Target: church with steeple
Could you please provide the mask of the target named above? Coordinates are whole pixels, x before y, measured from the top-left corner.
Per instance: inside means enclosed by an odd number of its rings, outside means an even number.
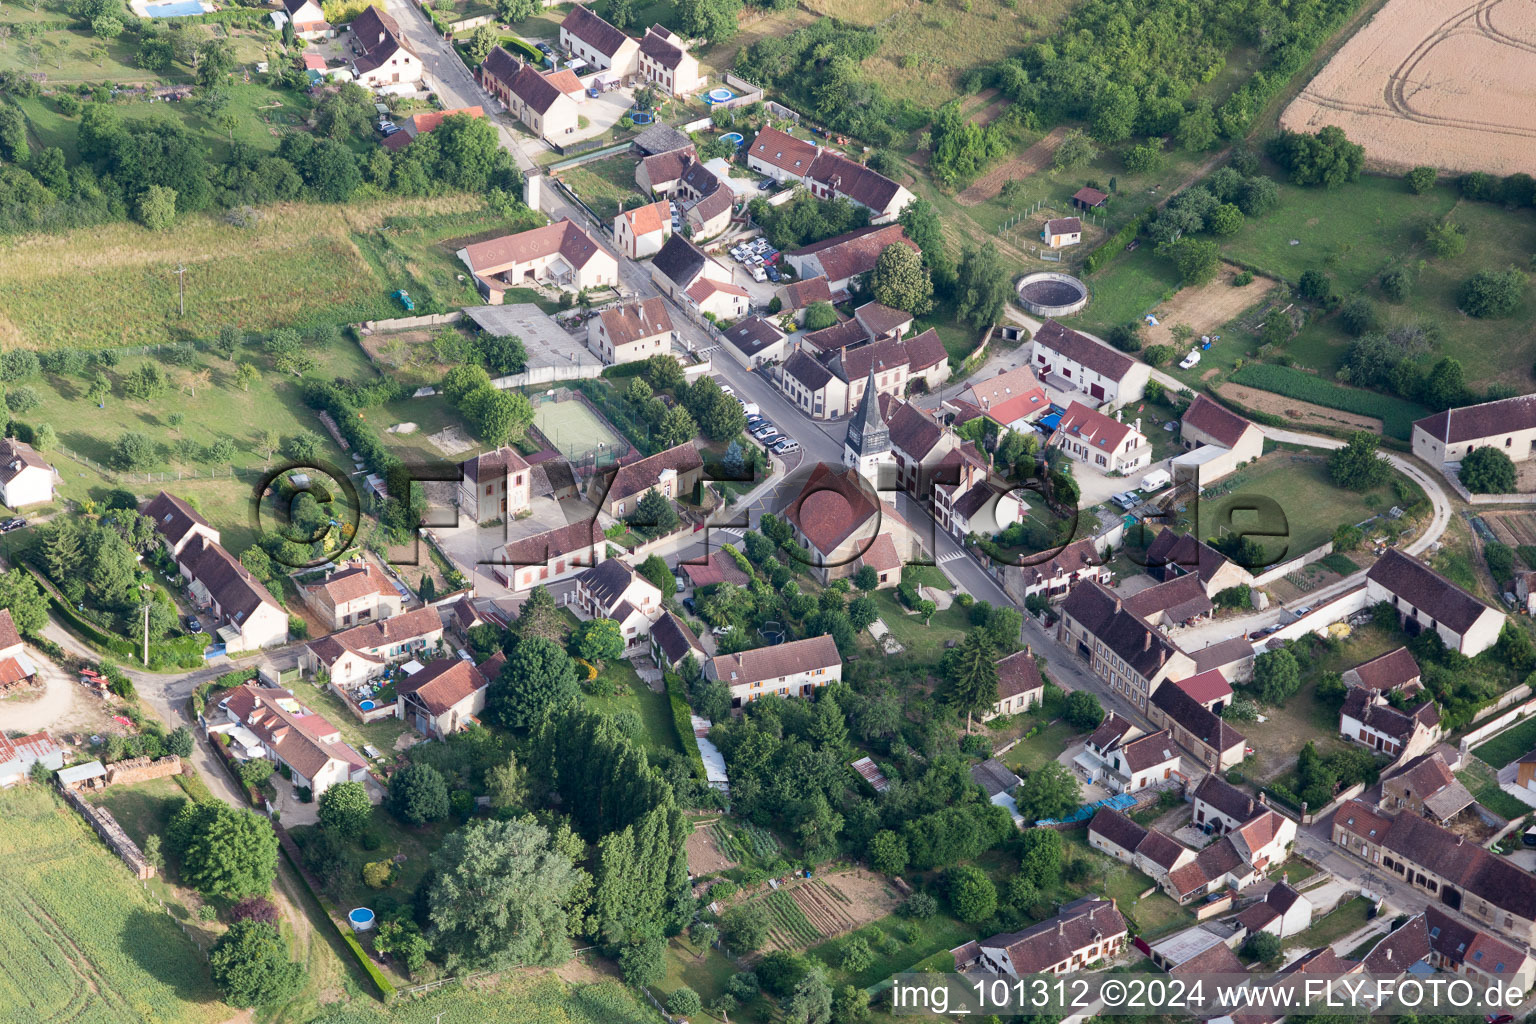
[[[844,464],[853,469],[870,484],[883,500],[895,501],[895,490],[881,488],[882,477],[892,482],[895,478],[895,464],[889,429],[881,410],[875,379],[875,365],[871,366],[860,404],[849,422],[845,439]]]

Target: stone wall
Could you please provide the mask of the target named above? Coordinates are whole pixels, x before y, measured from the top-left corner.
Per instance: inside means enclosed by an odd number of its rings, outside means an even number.
[[[106,785],[124,784],[132,784],[148,780],[181,774],[182,766],[180,758],[175,755],[167,755],[156,760],[145,756],[129,759],[107,765]]]
[[[144,857],[141,851],[106,809],[89,803],[75,791],[64,789],[63,796],[97,833],[108,846],[129,868],[138,879],[146,880],[155,876],[155,869]]]

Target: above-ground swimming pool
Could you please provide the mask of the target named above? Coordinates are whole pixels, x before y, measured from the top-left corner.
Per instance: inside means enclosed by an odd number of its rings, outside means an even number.
[[[350,925],[357,931],[361,931],[371,929],[375,922],[375,913],[369,908],[355,908],[348,913],[347,918]]]
[[[364,700],[359,703],[359,708],[364,711],[371,711],[378,705],[372,700]]]
[[[165,2],[147,4],[144,9],[146,16],[154,18],[170,18],[199,15],[205,13],[205,8],[201,0],[165,0]]]
[[[706,98],[712,103],[723,103],[735,98],[736,94],[732,90],[725,88],[716,88],[709,91]]]
[[[729,142],[738,147],[744,143],[744,136],[740,133],[732,132],[721,135],[721,141]]]
[[[642,112],[635,112],[630,115],[632,122],[636,124],[648,124],[652,122],[653,118],[650,113]]]

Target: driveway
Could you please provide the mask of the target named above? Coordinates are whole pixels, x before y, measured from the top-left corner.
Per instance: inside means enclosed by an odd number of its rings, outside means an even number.
[[[52,661],[33,650],[27,653],[37,668],[43,690],[12,697],[0,702],[0,733],[16,732],[27,734],[47,730],[57,733],[76,732],[88,734],[115,728],[105,704],[80,684],[78,680]]]
[[[633,105],[633,89],[624,88],[601,93],[596,97],[585,96],[578,107],[579,116],[586,118],[589,122],[588,127],[578,129],[561,142],[580,141],[600,136],[610,130],[626,113]]]

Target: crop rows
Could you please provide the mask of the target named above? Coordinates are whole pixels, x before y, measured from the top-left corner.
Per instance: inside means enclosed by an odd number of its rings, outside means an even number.
[[[742,832],[751,854],[758,859],[767,860],[777,855],[779,851],[779,844],[772,834],[765,829],[755,825],[748,824],[743,827]]]
[[[713,839],[718,849],[722,855],[738,862],[745,860],[746,856],[738,839],[719,822],[709,825],[706,834]]]
[[[796,887],[792,893],[793,901],[812,924],[824,935],[835,935],[852,929],[856,922],[843,906],[850,902],[844,894],[819,879],[809,884]]]
[[[1280,395],[1326,407],[1381,419],[1388,435],[1405,440],[1410,437],[1412,422],[1429,414],[1429,410],[1417,404],[1376,392],[1345,387],[1291,367],[1261,363],[1249,363],[1237,370],[1230,379],[1234,383],[1272,392]]]
[[[822,934],[810,921],[791,895],[781,889],[770,893],[764,901],[773,923],[769,931],[776,944],[782,947],[805,945],[815,942]]]

